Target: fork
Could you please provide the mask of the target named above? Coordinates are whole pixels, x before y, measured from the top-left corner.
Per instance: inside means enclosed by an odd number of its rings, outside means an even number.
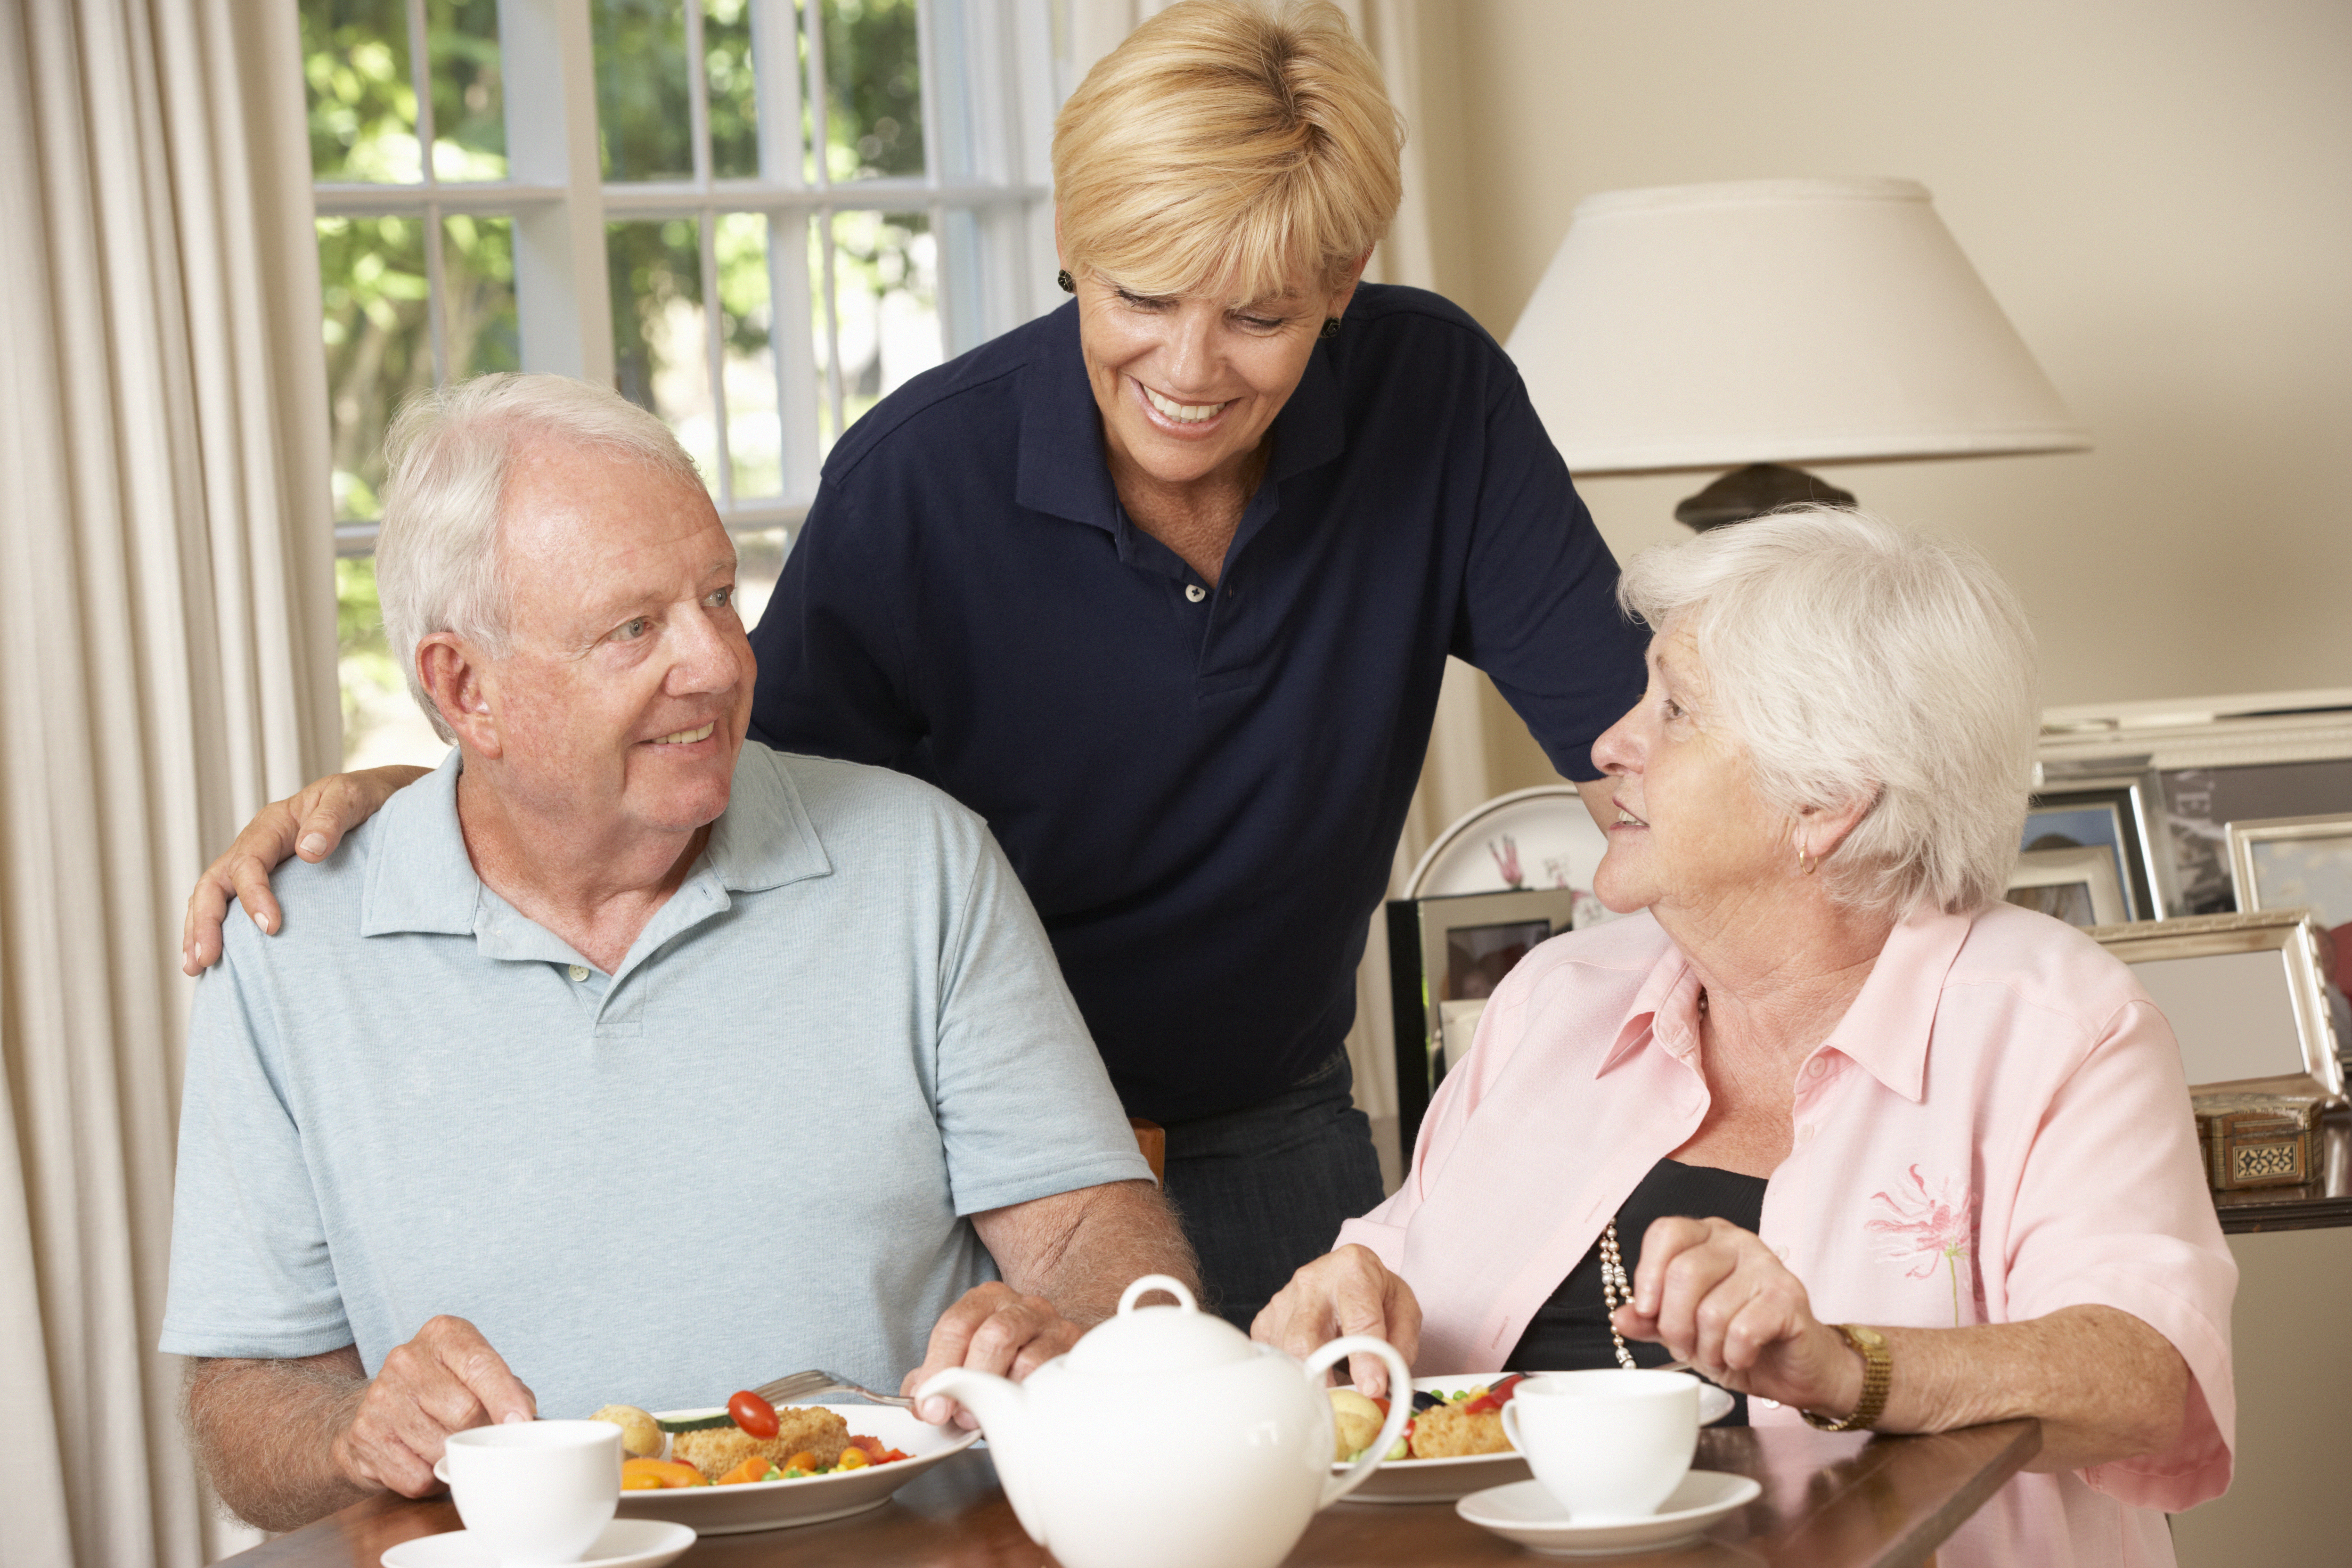
[[[782,1405],[811,1401],[830,1394],[855,1394],[875,1404],[911,1409],[914,1402],[910,1397],[877,1393],[829,1372],[813,1369],[795,1373],[763,1384],[751,1391],[772,1405]]]

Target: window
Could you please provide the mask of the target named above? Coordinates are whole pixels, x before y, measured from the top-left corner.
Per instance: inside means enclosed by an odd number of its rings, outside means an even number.
[[[1052,0],[300,0],[333,437],[347,763],[437,757],[443,748],[408,701],[375,612],[373,556],[383,429],[402,396],[442,381],[499,369],[551,370],[606,381],[668,423],[698,462],[743,557],[746,617],[757,618],[833,441],[906,379],[1055,304],[1047,149],[1062,67]]]

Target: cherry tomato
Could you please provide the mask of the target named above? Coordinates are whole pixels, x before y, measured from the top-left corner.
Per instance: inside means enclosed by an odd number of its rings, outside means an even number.
[[[728,1411],[738,1427],[755,1438],[773,1438],[779,1431],[779,1422],[775,1410],[767,1401],[751,1391],[738,1391],[728,1402]]]
[[[1497,1381],[1486,1393],[1466,1403],[1463,1407],[1466,1414],[1475,1414],[1497,1411],[1513,1396],[1517,1384],[1524,1380],[1523,1374],[1515,1374]]]

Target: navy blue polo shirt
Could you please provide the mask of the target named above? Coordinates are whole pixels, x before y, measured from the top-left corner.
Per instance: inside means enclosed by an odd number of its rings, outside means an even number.
[[[1566,776],[1594,777],[1591,742],[1639,697],[1644,637],[1614,604],[1617,569],[1501,348],[1458,308],[1421,290],[1366,284],[1273,424],[1274,452],[1213,588],[1123,514],[1108,469],[1072,303],[915,379],[867,414],[840,440],[753,642],[759,663],[754,733],[781,748],[886,764],[934,783],[987,819],[1042,917],[1066,977],[1129,1113],[1172,1122],[1248,1105],[1291,1087],[1339,1050],[1354,1014],[1353,976],[1423,763],[1448,653],[1486,670]]]

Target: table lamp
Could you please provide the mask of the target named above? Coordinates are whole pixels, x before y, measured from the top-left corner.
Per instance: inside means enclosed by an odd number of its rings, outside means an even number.
[[[1781,179],[1610,192],[1588,197],[1507,343],[1554,442],[1577,475],[1735,468],[1675,510],[1677,519],[1702,530],[1801,500],[1851,506],[1853,496],[1790,465],[2080,450],[2091,445],[1915,181],[1894,179]]]

